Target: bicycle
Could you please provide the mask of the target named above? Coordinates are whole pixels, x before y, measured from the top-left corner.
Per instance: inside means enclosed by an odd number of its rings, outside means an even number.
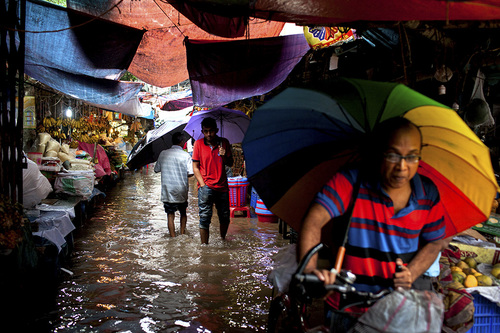
[[[385,289],[377,293],[358,291],[353,285],[356,278],[351,272],[343,270],[337,273],[337,277],[334,285],[326,285],[313,274],[304,274],[305,268],[311,257],[324,248],[324,244],[320,243],[311,249],[301,261],[292,277],[288,292],[277,296],[271,301],[268,320],[267,332],[305,332],[309,333],[322,332],[326,333],[331,331],[323,324],[312,327],[309,322],[311,314],[308,310],[314,299],[321,299],[330,291],[337,291],[345,298],[356,299],[356,301],[349,303],[339,311],[343,311],[352,306],[370,306],[385,296],[392,292],[390,289]]]

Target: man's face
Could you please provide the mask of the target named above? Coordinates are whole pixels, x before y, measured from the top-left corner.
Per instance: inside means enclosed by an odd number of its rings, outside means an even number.
[[[215,143],[215,140],[218,130],[217,128],[207,127],[202,126],[202,132],[206,141],[211,144]]]
[[[392,189],[400,189],[410,185],[410,181],[415,175],[417,171],[419,163],[411,163],[405,159],[400,159],[399,162],[390,162],[384,157],[382,160],[381,172],[383,187],[386,191],[390,191]],[[397,154],[403,156],[416,155],[420,155],[421,145],[421,139],[420,134],[417,128],[413,127],[409,128],[403,128],[396,131],[393,135],[388,144],[388,147],[384,155],[391,154]]]

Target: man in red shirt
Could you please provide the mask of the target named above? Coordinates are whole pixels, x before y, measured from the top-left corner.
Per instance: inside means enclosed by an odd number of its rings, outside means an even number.
[[[193,162],[193,171],[198,183],[198,201],[200,221],[199,225],[200,229],[201,244],[208,244],[209,236],[209,228],[211,221],[213,210],[213,205],[215,204],[219,218],[221,239],[225,239],[230,221],[230,211],[229,190],[225,168],[226,165],[231,167],[233,163],[233,159],[229,142],[227,139],[217,136],[218,129],[214,118],[207,117],[201,123],[202,131],[204,138],[197,140],[194,145],[192,158]]]

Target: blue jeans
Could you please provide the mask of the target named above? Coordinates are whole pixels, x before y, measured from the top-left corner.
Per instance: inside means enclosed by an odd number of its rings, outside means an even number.
[[[214,190],[205,185],[205,186],[198,188],[198,197],[199,215],[200,219],[199,228],[202,229],[209,229],[213,212],[213,206],[215,203],[220,224],[230,224],[230,209],[229,192],[223,192]]]

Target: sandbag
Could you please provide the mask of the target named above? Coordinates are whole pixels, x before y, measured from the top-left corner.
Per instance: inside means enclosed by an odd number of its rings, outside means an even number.
[[[47,143],[46,148],[46,152],[45,156],[49,156],[47,154],[48,151],[52,151],[57,153],[59,152],[61,147],[60,143],[53,139],[52,139],[48,142]]]
[[[39,133],[37,139],[37,143],[41,145],[45,145],[53,138],[50,135],[50,134],[43,132],[44,133]]]
[[[23,170],[23,205],[25,208],[29,208],[33,207],[47,197],[53,190],[52,186],[46,177],[41,173],[37,164],[31,160],[27,159],[28,164],[28,168]]]
[[[61,145],[60,152],[62,152],[69,155],[70,151],[69,145],[65,143]]]

